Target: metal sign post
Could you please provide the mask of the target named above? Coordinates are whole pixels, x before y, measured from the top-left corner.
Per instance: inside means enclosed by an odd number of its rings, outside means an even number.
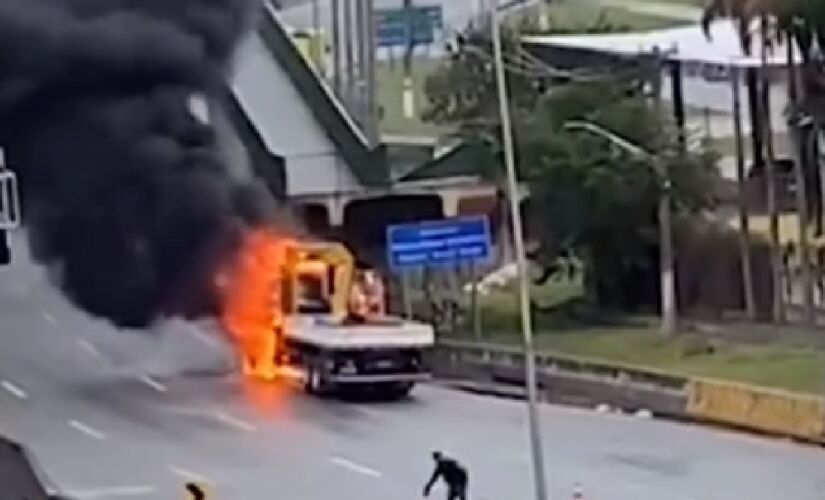
[[[405,318],[409,320],[412,319],[413,313],[412,300],[409,279],[409,275],[408,271],[404,271],[401,273],[402,295],[404,310]]]
[[[476,340],[482,340],[481,308],[478,296],[478,274],[476,269],[475,262],[470,262],[470,271],[472,283],[471,296],[472,327]]]

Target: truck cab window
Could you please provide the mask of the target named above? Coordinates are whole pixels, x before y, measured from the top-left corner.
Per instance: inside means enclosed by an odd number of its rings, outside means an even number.
[[[331,306],[328,295],[325,292],[324,282],[320,277],[312,275],[301,275],[298,280],[299,290],[299,298],[298,309],[299,313],[310,314],[327,314],[331,313]]]

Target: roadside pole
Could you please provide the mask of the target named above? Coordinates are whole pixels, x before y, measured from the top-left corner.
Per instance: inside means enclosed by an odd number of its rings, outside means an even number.
[[[321,17],[319,0],[312,0],[312,35],[310,39],[310,52],[312,61],[318,74],[325,78],[325,73],[323,61],[324,48],[325,44],[325,37],[321,37]]]
[[[413,35],[413,22],[412,18],[413,6],[413,0],[403,0],[403,6],[404,14],[408,27],[406,32],[407,36],[406,45],[404,49],[403,62],[402,108],[405,119],[413,119],[415,116],[415,96],[414,92],[412,71],[415,46]]]
[[[510,121],[508,91],[503,64],[502,47],[500,32],[498,6],[492,1],[490,17],[495,69],[508,185],[510,213],[512,219],[513,233],[519,279],[519,293],[525,361],[525,375],[528,399],[528,409],[529,431],[536,500],[548,500],[548,494],[545,473],[540,426],[537,408],[537,387],[529,291],[529,279],[524,244],[524,238],[520,207],[520,194],[516,173],[512,130]]]
[[[339,100],[343,100],[342,89],[342,71],[341,49],[340,0],[331,0],[331,7],[332,41],[331,45],[332,49],[333,69],[333,86],[336,96]]]
[[[367,25],[365,0],[355,0],[355,58],[356,62],[355,77],[355,88],[354,109],[356,117],[361,121],[364,130],[367,136],[370,135],[369,131],[370,127],[367,100],[367,87],[366,83],[367,77]]]
[[[475,261],[470,261],[470,271],[472,283],[471,296],[471,308],[473,317],[472,321],[472,325],[475,337],[477,341],[482,341],[481,315],[480,304],[478,298],[478,275],[475,263]]]
[[[376,43],[376,35],[375,12],[374,0],[366,0],[365,15],[366,16],[365,23],[367,27],[366,40],[367,49],[366,52],[366,61],[367,112],[368,134],[370,142],[370,147],[376,147],[380,141],[379,120],[377,105],[377,95],[376,52],[377,48]]]
[[[660,177],[661,189],[658,210],[660,246],[660,285],[662,316],[661,331],[668,336],[676,333],[678,318],[675,276],[675,266],[673,252],[672,217],[672,183],[668,168],[659,155],[648,154],[656,175]],[[653,81],[653,106],[657,117],[661,116],[662,95],[662,75],[664,60],[664,55],[657,46],[654,50]]]
[[[343,100],[350,111],[358,110],[354,107],[356,92],[356,85],[354,44],[353,7],[353,0],[343,0],[343,5],[344,9],[343,16],[344,55],[345,63],[345,80],[344,85],[346,90],[345,99]]]
[[[410,288],[409,283],[409,271],[405,270],[401,272],[402,294],[402,299],[404,307],[404,313],[407,320],[411,320],[413,315],[412,312],[412,300]]]
[[[660,276],[661,298],[661,331],[666,335],[675,334],[678,316],[675,283],[675,270],[673,254],[672,214],[671,206],[672,194],[672,183],[666,167],[661,158],[649,152],[615,133],[596,124],[584,121],[571,121],[564,124],[567,130],[581,130],[603,138],[619,148],[628,152],[639,159],[649,163],[660,183],[662,192],[658,204],[657,216],[659,224],[659,233],[661,268]]]

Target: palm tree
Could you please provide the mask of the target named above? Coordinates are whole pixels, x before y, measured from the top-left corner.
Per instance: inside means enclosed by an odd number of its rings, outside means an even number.
[[[774,319],[781,320],[783,315],[780,285],[782,269],[778,238],[778,214],[776,200],[776,180],[770,123],[766,58],[767,50],[785,40],[787,51],[788,90],[790,108],[789,126],[793,143],[797,198],[796,202],[799,219],[799,233],[806,323],[813,325],[815,321],[811,256],[807,230],[810,224],[808,190],[805,185],[806,177],[806,159],[803,137],[799,128],[800,118],[806,116],[813,118],[815,123],[823,123],[825,116],[825,106],[821,105],[825,85],[818,85],[821,81],[818,54],[819,47],[825,47],[825,24],[820,23],[825,15],[825,3],[806,0],[712,0],[705,11],[702,22],[707,32],[712,21],[720,17],[729,17],[736,23],[745,54],[752,54],[753,36],[752,27],[759,21],[758,42],[762,56],[762,94],[760,114],[765,131],[768,195],[768,202],[774,283]],[[797,69],[794,59],[794,45],[799,46],[803,67],[803,84],[804,96],[799,96]]]

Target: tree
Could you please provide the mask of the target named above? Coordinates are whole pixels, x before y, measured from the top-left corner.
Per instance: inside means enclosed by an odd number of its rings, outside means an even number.
[[[542,244],[545,262],[559,255],[573,254],[584,262],[585,277],[590,297],[601,306],[629,309],[657,304],[658,248],[657,211],[662,185],[658,176],[649,163],[617,150],[601,138],[566,132],[562,126],[570,120],[585,119],[615,131],[622,131],[628,139],[663,157],[673,182],[674,208],[678,213],[691,213],[714,204],[715,156],[700,145],[696,151],[686,154],[679,145],[675,128],[666,117],[658,115],[642,92],[637,79],[612,79],[566,85],[548,93],[528,120],[517,125],[517,137],[522,174],[530,186],[534,217],[531,225]]]
[[[457,134],[463,137],[473,137],[498,138],[500,133],[498,102],[493,71],[492,46],[489,34],[489,23],[485,21],[478,26],[471,26],[463,33],[457,36],[446,62],[426,79],[425,86],[427,106],[422,115],[423,120],[439,124],[458,125]],[[503,48],[508,64],[507,78],[511,96],[511,110],[514,120],[522,120],[529,111],[534,108],[547,85],[551,75],[542,75],[539,68],[528,68],[518,60],[523,53],[518,41],[516,31],[508,27],[502,27],[501,35]]]
[[[483,19],[477,24],[469,25],[448,48],[450,55],[438,70],[427,77],[425,84],[427,106],[422,115],[423,120],[439,124],[458,125],[457,135],[465,137],[476,137],[497,138],[500,133],[499,113],[493,66],[489,19]],[[625,31],[630,28],[609,22],[603,14],[591,24],[563,27],[553,26],[548,30],[541,30],[535,18],[527,17],[503,25],[501,31],[503,50],[511,99],[511,113],[515,121],[521,120],[534,109],[544,92],[555,83],[569,81],[570,74],[550,67],[522,48],[518,38],[520,33],[542,34],[593,33],[603,33]]]
[[[658,236],[656,212],[661,185],[651,165],[620,152],[601,139],[564,131],[564,122],[574,119],[590,119],[612,130],[629,133],[628,138],[663,157],[672,174],[676,209],[683,212],[704,208],[712,203],[713,157],[704,149],[686,154],[680,146],[674,125],[652,107],[643,92],[646,73],[624,69],[576,84],[573,75],[537,64],[534,68],[524,63],[531,58],[521,52],[514,30],[503,31],[520,179],[530,185],[532,216],[528,229],[541,245],[531,256],[553,271],[558,258],[573,255],[583,262],[589,294],[599,305],[626,308],[657,303]],[[499,134],[497,101],[485,30],[470,30],[461,42],[465,50],[456,50],[450,60],[427,81],[426,90],[430,106],[426,119],[457,125],[460,135],[485,138],[497,145]]]

